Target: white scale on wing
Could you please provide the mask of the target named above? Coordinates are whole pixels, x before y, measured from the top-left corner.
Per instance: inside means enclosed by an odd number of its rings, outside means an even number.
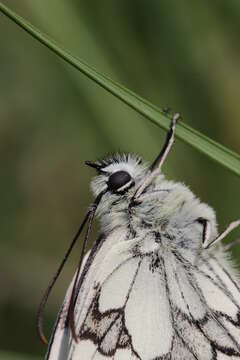
[[[217,277],[221,279],[221,283],[225,288],[233,297],[235,302],[240,306],[240,291],[236,284],[238,280],[236,275],[234,279],[235,272],[234,274],[234,266],[230,267],[225,258],[227,256],[224,254],[220,255],[217,261],[214,257],[209,259],[209,265],[210,265],[217,276]],[[229,273],[230,271],[231,275],[230,277]]]
[[[110,235],[106,238],[94,259],[94,260],[87,272],[83,283],[80,291],[78,295],[76,304],[75,308],[76,318],[76,324],[82,324],[86,316],[89,307],[92,300],[96,295],[96,287],[99,283],[99,273],[100,269],[105,270],[109,274],[111,270],[106,264],[110,258],[109,254],[115,251],[108,250],[119,246],[121,250],[122,249],[120,244],[123,244],[123,240],[126,236],[126,233],[124,232],[115,231]],[[126,253],[123,252],[123,257],[124,255],[126,259]],[[105,278],[102,278],[101,281],[102,282]],[[80,326],[77,326],[78,331]],[[81,277],[81,273],[79,277]]]
[[[169,302],[168,302],[164,280],[163,276],[158,271],[152,272],[149,269],[149,258],[145,256],[141,264],[126,305],[125,314],[125,321],[127,330],[132,337],[132,341],[133,347],[139,355],[141,359],[153,359],[166,354],[170,351],[173,337],[173,331],[170,316]],[[142,326],[136,326],[136,324],[142,324]]]
[[[230,316],[235,320],[237,320],[238,307],[237,309],[237,307],[227,295],[216,285],[207,277],[197,272],[196,277],[197,281],[200,288],[205,298],[208,305],[212,310],[222,312]]]
[[[139,240],[134,239],[126,241],[114,246],[109,252],[102,267],[99,271],[97,279],[97,283],[99,283],[100,287],[99,307],[100,313],[110,309],[115,309],[122,308],[124,304],[132,282],[138,266],[139,261],[139,257],[134,258],[131,252],[132,247],[137,244]]]

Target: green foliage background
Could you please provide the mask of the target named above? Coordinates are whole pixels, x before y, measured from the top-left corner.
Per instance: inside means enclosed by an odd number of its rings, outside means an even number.
[[[45,350],[36,336],[35,313],[42,294],[46,286],[81,219],[90,201],[89,183],[94,173],[83,165],[84,159],[93,160],[109,152],[121,150],[139,153],[150,162],[158,152],[163,142],[165,133],[90,81],[59,59],[0,14],[0,156],[1,160],[0,221],[1,290],[0,295],[0,350],[36,356],[43,354]],[[240,109],[239,95],[240,73],[240,4],[238,0],[220,0],[213,2],[197,0],[193,2],[172,0],[129,1],[63,0],[9,0],[4,3],[48,33],[70,51],[98,69],[159,106],[169,106],[175,111],[181,112],[185,122],[239,153]],[[220,230],[230,221],[240,216],[239,194],[239,178],[182,143],[178,141],[164,168],[167,177],[184,182],[203,200],[216,209]],[[80,253],[80,243],[67,266],[50,299],[46,314],[46,328],[50,331]],[[235,249],[236,260],[240,265],[240,249]],[[0,359],[7,359],[5,352]],[[234,237],[240,234],[236,230]]]

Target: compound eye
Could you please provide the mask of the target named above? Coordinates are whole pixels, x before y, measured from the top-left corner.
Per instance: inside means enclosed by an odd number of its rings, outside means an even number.
[[[121,190],[121,188],[123,188],[122,191],[127,190],[132,183],[131,181],[132,179],[128,172],[124,171],[118,171],[112,174],[111,174],[108,180],[108,186],[109,190],[113,191]],[[130,185],[125,187],[125,185],[128,185],[128,184]]]

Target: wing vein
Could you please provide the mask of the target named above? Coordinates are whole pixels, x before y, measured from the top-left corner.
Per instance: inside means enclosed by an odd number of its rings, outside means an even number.
[[[169,289],[168,280],[165,268],[165,263],[163,257],[161,257],[162,264],[163,264],[162,268],[164,273],[164,277],[166,290],[167,297],[169,304],[170,311],[170,315],[172,320],[172,324],[174,331],[177,335],[179,339],[180,339],[182,343],[193,356],[196,360],[198,360],[197,356],[195,354],[185,341],[179,332],[176,326],[176,322],[173,315],[173,306],[169,296]]]
[[[197,292],[200,297],[201,301],[205,307],[207,311],[208,312],[209,312],[212,318],[222,329],[225,333],[231,340],[235,345],[238,350],[238,355],[240,355],[240,346],[239,344],[234,337],[230,334],[228,330],[225,326],[216,316],[210,307],[209,307],[203,294],[202,291],[197,284],[197,282],[194,286],[191,279],[188,280],[193,289]],[[196,268],[190,263],[189,263],[196,273],[196,271],[201,273],[203,272]],[[185,260],[186,262],[186,260],[182,258],[181,254],[178,253],[178,254],[181,259],[178,258],[178,260],[182,265],[182,261]],[[186,273],[188,277],[189,278],[188,272],[186,270]],[[211,344],[213,343],[211,342],[213,341],[209,340]]]

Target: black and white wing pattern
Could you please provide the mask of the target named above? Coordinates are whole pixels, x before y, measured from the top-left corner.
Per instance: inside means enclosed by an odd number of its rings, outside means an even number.
[[[233,278],[233,270],[224,254],[220,250],[213,253],[210,252],[200,257],[200,261],[195,268],[177,252],[166,259],[164,257],[169,298],[171,304],[172,316],[176,337],[184,342],[184,349],[188,351],[188,355],[178,358],[189,359],[209,360],[212,359],[240,359],[240,290],[237,284],[237,279]],[[173,350],[171,359],[177,359],[178,347]],[[171,279],[175,278],[175,283]]]
[[[196,277],[198,285],[202,292],[203,296],[212,316],[203,327],[211,340],[213,341],[218,355],[217,359],[240,359],[240,294],[239,279],[235,273],[234,266],[228,258],[230,254],[226,255],[221,251],[217,251],[209,254],[201,259],[200,271]]]
[[[221,360],[240,359],[240,291],[235,281],[228,271],[228,262],[220,251],[213,253],[206,251],[204,256],[200,256],[200,263],[194,266],[186,260],[180,252],[171,250],[156,241],[153,235],[132,240],[116,241],[116,234],[106,238],[101,238],[87,259],[79,280],[81,287],[77,297],[75,309],[76,328],[79,339],[77,344],[73,339],[66,318],[71,289],[71,285],[56,324],[46,359],[75,360],[138,360]]]
[[[59,316],[50,344],[47,359],[140,359],[154,359],[160,356],[166,357],[170,354],[173,342],[173,331],[170,313],[170,307],[165,284],[164,273],[160,270],[161,266],[157,254],[153,254],[147,241],[139,239],[120,241],[116,244],[116,235],[111,238],[103,239],[93,261],[90,255],[84,266],[88,268],[78,296],[75,309],[77,329],[80,338],[78,344],[73,340],[69,327],[64,326],[66,312],[68,305],[71,289],[69,289],[62,309]],[[88,267],[88,261],[93,263]],[[160,245],[155,244],[155,249]]]

